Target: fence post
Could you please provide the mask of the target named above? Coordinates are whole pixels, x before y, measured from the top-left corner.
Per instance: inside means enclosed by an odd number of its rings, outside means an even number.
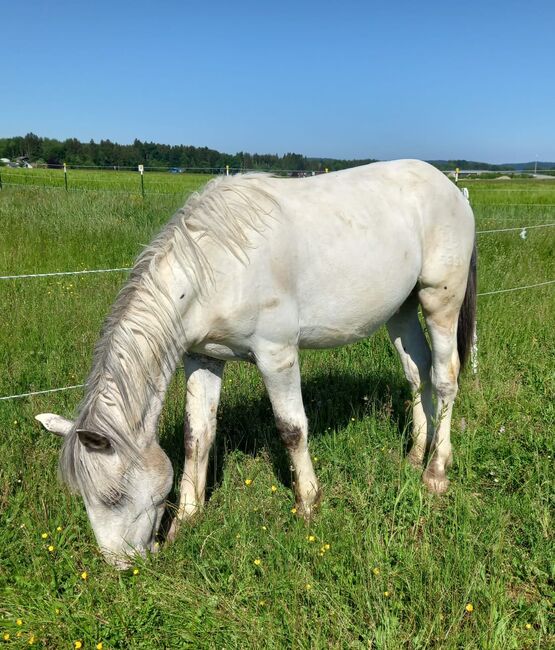
[[[229,166],[227,163],[226,168],[226,176],[229,176]]]
[[[68,191],[68,185],[67,170],[67,166],[65,162],[63,163],[64,175],[64,179],[65,189],[67,193]]]
[[[458,183],[459,177],[459,171],[461,170],[457,167],[455,170],[455,183]]]
[[[138,168],[138,169],[140,173],[141,183],[141,192],[143,200],[145,198],[144,185],[144,165],[139,163]]]

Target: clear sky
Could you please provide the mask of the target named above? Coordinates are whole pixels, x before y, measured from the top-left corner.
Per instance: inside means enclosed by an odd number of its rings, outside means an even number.
[[[164,143],[206,146],[226,152],[295,153],[342,158],[381,158],[414,157],[426,159],[462,158],[492,162],[555,161],[555,0],[411,0],[277,0],[113,1],[17,0],[0,4],[0,138],[32,132],[45,137],[113,140],[125,144],[136,138]]]

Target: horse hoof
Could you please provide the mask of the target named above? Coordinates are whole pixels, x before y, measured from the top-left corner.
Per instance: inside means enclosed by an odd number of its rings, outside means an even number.
[[[169,530],[165,539],[166,543],[170,543],[174,542],[177,536],[181,522],[175,517],[171,525]]]
[[[410,465],[416,469],[421,470],[423,466],[423,455],[417,452],[413,452],[411,449],[407,456],[407,460]]]
[[[428,470],[426,470],[423,475],[423,481],[426,486],[431,493],[439,495],[444,494],[448,491],[449,485],[449,481],[445,474],[441,474]]]
[[[307,521],[310,521],[315,514],[318,508],[321,503],[323,494],[321,489],[319,488],[315,495],[311,499],[309,503],[297,500],[295,507],[296,514]]]

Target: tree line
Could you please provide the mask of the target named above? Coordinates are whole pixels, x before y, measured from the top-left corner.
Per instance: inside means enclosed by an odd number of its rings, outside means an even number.
[[[75,166],[124,167],[136,168],[140,164],[150,167],[199,169],[224,169],[228,164],[231,169],[286,170],[301,172],[336,170],[374,162],[373,158],[345,160],[330,158],[312,158],[296,153],[288,153],[282,156],[275,154],[253,154],[245,152],[230,154],[208,148],[183,145],[167,145],[135,139],[132,144],[124,145],[107,140],[82,142],[75,138],[60,140],[40,137],[31,132],[26,135],[0,139],[0,158],[17,159],[25,156],[31,163],[48,166],[60,166],[64,163]],[[486,170],[497,171],[505,169],[527,170],[534,169],[554,169],[555,163],[536,162],[496,165],[482,162],[463,160],[431,160],[431,164],[442,170]]]
[[[198,147],[183,145],[167,145],[135,139],[132,144],[124,145],[107,140],[82,142],[75,138],[60,140],[40,137],[32,133],[26,135],[9,138],[0,138],[0,158],[14,159],[25,157],[32,163],[58,167],[64,163],[75,166],[93,166],[136,167],[140,164],[150,167],[200,169],[223,169],[228,165],[233,169],[288,170],[303,172],[335,170],[373,162],[373,159],[357,160],[341,160],[329,158],[311,158],[295,153],[288,153],[282,156],[275,154],[254,154],[243,152],[232,154],[224,153],[205,147]]]

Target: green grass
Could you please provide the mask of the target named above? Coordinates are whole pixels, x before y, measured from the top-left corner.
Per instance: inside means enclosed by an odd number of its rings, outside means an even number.
[[[42,431],[33,415],[49,410],[71,417],[82,395],[80,389],[0,403],[0,634],[10,634],[6,647],[27,647],[32,634],[38,647],[69,648],[79,639],[85,648],[163,648],[549,648],[555,641],[550,614],[553,602],[553,475],[555,290],[551,286],[479,299],[479,377],[464,373],[453,422],[454,463],[449,494],[441,498],[428,496],[417,473],[403,461],[407,441],[409,393],[396,356],[383,330],[370,340],[346,348],[302,354],[304,400],[311,427],[311,453],[325,494],[321,511],[309,527],[294,515],[288,463],[276,434],[268,401],[256,370],[245,364],[227,364],[219,419],[219,433],[209,473],[210,496],[203,514],[156,557],[137,563],[139,574],[115,572],[101,560],[81,501],[57,482],[58,439]],[[160,177],[159,193],[145,198],[108,193],[6,187],[0,194],[0,275],[127,266],[187,194],[206,179],[165,174]],[[95,338],[125,274],[0,281],[0,396],[83,382],[87,373]],[[523,242],[517,232],[478,235],[480,292],[555,279],[554,230],[531,230]],[[555,222],[555,185],[550,181],[478,182],[468,182],[480,229]],[[172,456],[178,481],[183,459],[181,440],[184,382],[179,371],[168,393],[160,427],[161,443]]]

